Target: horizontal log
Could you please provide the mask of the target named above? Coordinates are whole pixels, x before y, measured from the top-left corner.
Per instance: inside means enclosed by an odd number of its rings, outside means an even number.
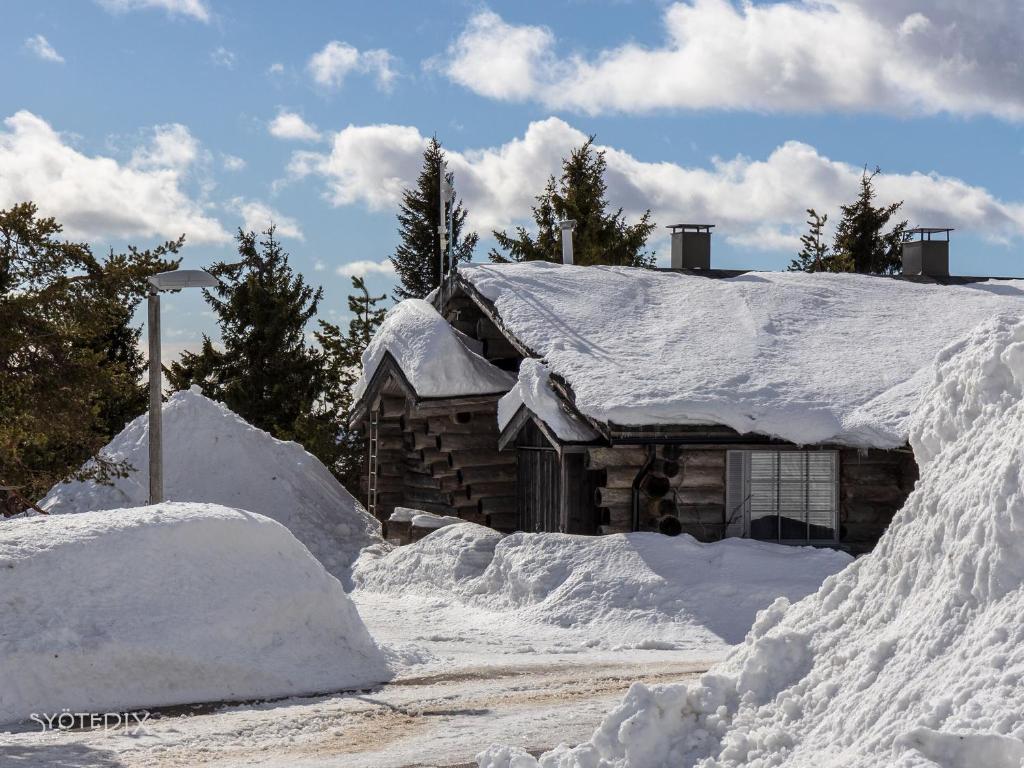
[[[401,431],[413,433],[418,432],[427,433],[427,419],[416,419],[406,416],[402,416],[399,422]]]
[[[453,421],[450,417],[442,416],[428,418],[426,422],[426,431],[430,434],[436,435],[447,433],[455,434],[459,433],[464,434],[469,434],[478,433],[484,425],[485,421],[475,422],[470,421],[463,423]]]
[[[481,483],[474,483],[466,486],[466,492],[468,497],[472,499],[479,499],[491,496],[510,496],[515,494],[515,484],[512,482],[505,481],[503,482]]]
[[[377,443],[378,451],[385,450],[393,450],[400,451],[405,449],[405,440],[401,433],[394,436],[382,436],[378,438]]]
[[[607,467],[604,471],[605,475],[604,478],[603,487],[614,488],[631,488],[639,472],[639,468],[634,466],[616,466],[614,467]]]
[[[646,448],[630,446],[613,448],[605,447],[588,448],[586,456],[585,465],[588,469],[601,469],[612,466],[622,467],[627,466],[635,466],[639,468],[648,460]]]
[[[687,450],[682,451],[678,460],[684,473],[688,468],[699,467],[724,467],[726,462],[726,451],[722,450]]]
[[[430,502],[419,502],[409,506],[419,511],[426,512],[433,514],[446,516],[454,514],[454,511],[449,505]]]
[[[440,490],[440,481],[436,479],[431,475],[411,472],[406,472],[403,478],[403,482],[406,487],[413,488],[423,488],[427,489]]]
[[[434,463],[441,462],[447,463],[448,459],[448,452],[438,450],[437,447],[423,448],[420,452],[419,450],[418,458],[421,463],[425,466],[433,465]]]
[[[466,484],[478,482],[492,482],[517,481],[517,468],[515,464],[506,464],[506,465],[487,467],[473,467],[456,470],[459,481]]]
[[[447,451],[484,450],[497,451],[498,440],[496,434],[442,434],[435,437],[438,450]]]
[[[632,501],[632,489],[604,488],[597,488],[595,491],[595,505],[601,507],[610,507],[618,505],[631,505]]]
[[[506,497],[491,497],[480,499],[478,503],[478,510],[485,515],[490,515],[504,513],[517,513],[517,500],[515,496],[508,496]]]
[[[486,518],[488,526],[497,530],[505,532],[512,532],[517,530],[521,530],[520,519],[520,515],[515,511],[510,513],[495,513],[489,514]]]
[[[405,486],[403,493],[404,498],[407,505],[414,507],[419,503],[434,503],[448,506],[448,494],[437,490],[420,488]]]
[[[687,467],[673,479],[675,487],[688,487],[703,486],[707,487],[719,485],[724,486],[725,480],[724,467],[694,466],[696,467]]]
[[[725,519],[725,507],[721,504],[677,504],[676,515],[681,521],[689,523],[699,522],[708,525],[724,525]]]
[[[404,429],[397,423],[383,423],[378,426],[378,436],[382,437],[385,436],[402,436]]]
[[[394,506],[402,506],[403,504],[404,494],[400,491],[386,491],[378,490],[376,497],[376,502],[378,506],[383,506],[387,505]]]
[[[448,494],[447,503],[454,508],[467,508],[478,509],[479,500],[469,498],[464,491],[456,490]]]
[[[609,535],[619,533],[629,533],[631,530],[631,526],[627,525],[617,525],[608,524],[599,526],[599,534],[604,535]]]
[[[720,487],[695,487],[693,488],[678,488],[675,495],[677,504],[719,504],[724,502],[724,489]]]
[[[633,513],[631,504],[627,505],[620,504],[605,508],[606,518],[609,524],[629,527],[630,529],[632,526]]]
[[[433,476],[437,478],[457,478],[457,470],[452,469],[448,464],[447,457],[445,453],[444,459],[430,463],[427,467]]]
[[[448,454],[449,466],[455,469],[461,469],[473,467],[494,466],[505,466],[516,463],[515,452],[459,451],[454,451]]]
[[[463,507],[455,510],[455,514],[461,519],[481,525],[487,525],[487,516],[479,512],[478,507]]]
[[[868,485],[842,484],[842,498],[846,499],[893,504],[900,507],[909,493],[896,485]]]
[[[409,433],[412,438],[412,444],[415,450],[437,450],[436,443],[437,439],[435,435],[428,434],[427,432],[419,432],[415,433]]]
[[[386,464],[399,465],[403,465],[405,458],[405,452],[400,450],[378,450],[377,455],[377,461],[378,465],[382,466]]]

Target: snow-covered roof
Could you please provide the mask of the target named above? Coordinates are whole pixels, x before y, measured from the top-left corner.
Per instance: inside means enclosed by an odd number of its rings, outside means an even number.
[[[544,422],[554,433],[557,438],[565,442],[589,442],[598,439],[599,435],[584,421],[569,411],[550,386],[550,371],[542,361],[535,359],[526,359],[521,363],[517,384],[498,402],[498,425],[500,430],[504,430],[512,420],[521,407],[525,407]]]
[[[1024,314],[1024,280],[992,281],[947,285],[848,274],[750,273],[720,280],[688,274],[615,267],[584,267],[532,262],[519,264],[464,266],[460,277],[493,304],[500,325],[570,386],[579,412],[599,423],[622,425],[715,424],[804,444],[828,442],[867,447],[895,447],[906,443],[910,413],[931,376],[931,363],[941,350],[996,313]]]
[[[408,299],[393,306],[363,355],[363,372],[354,389],[356,399],[360,398],[379,367],[389,353],[419,397],[453,397],[505,393],[514,385],[514,377],[489,362],[476,351],[478,343],[456,330],[426,300]]]

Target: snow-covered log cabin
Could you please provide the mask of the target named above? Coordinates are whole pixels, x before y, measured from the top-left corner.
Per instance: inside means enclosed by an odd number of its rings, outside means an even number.
[[[413,300],[394,306],[364,358],[365,374],[359,385],[357,416],[371,440],[367,506],[385,525],[394,506],[413,507],[487,524],[500,530],[555,531],[590,534],[638,530],[684,531],[702,540],[741,536],[786,543],[837,546],[859,553],[871,549],[913,487],[918,470],[908,443],[911,413],[937,355],[979,323],[997,313],[1024,313],[1024,281],[914,274],[894,277],[711,270],[649,270],[535,263],[463,266],[429,302]]]

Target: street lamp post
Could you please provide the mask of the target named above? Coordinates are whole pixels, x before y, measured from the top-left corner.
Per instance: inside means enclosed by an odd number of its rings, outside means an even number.
[[[163,501],[162,422],[161,378],[162,374],[160,342],[160,292],[194,287],[209,288],[218,285],[217,279],[204,270],[177,270],[154,275],[148,278],[149,408],[149,504],[156,504]]]

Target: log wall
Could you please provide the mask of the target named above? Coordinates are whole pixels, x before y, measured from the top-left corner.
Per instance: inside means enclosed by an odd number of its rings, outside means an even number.
[[[869,551],[890,523],[894,515],[902,506],[918,479],[918,467],[910,451],[893,451],[845,449],[840,452],[840,530],[842,543],[856,554]]]

